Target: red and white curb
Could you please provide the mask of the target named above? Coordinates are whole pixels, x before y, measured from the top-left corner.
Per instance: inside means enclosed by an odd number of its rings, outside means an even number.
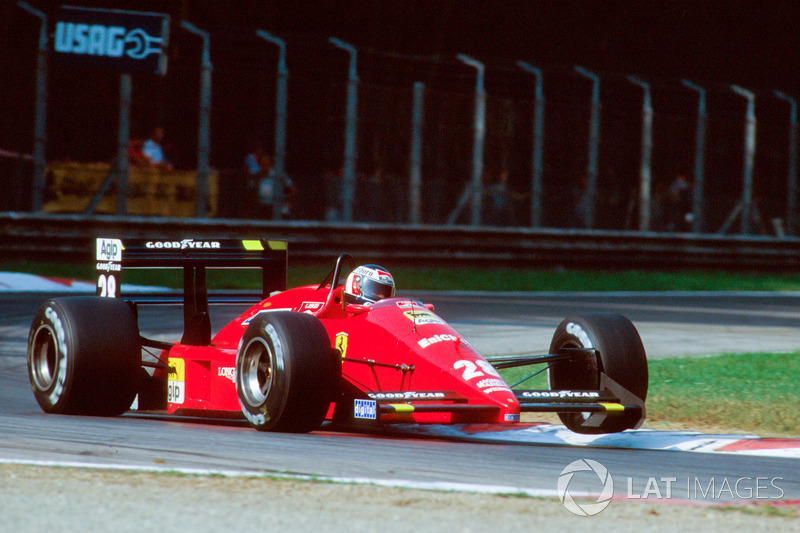
[[[501,424],[465,424],[429,426],[428,425],[392,425],[390,431],[399,434],[477,442],[560,445],[651,450],[685,451],[711,453],[734,453],[740,455],[750,455],[795,458],[800,459],[800,438],[762,438],[756,435],[720,435],[706,434],[695,431],[663,431],[647,429],[629,430],[620,433],[597,435],[583,435],[574,433],[562,425],[542,424],[520,424],[512,426]]]

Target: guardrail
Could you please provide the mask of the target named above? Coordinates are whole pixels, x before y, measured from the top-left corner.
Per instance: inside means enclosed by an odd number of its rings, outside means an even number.
[[[497,228],[475,228],[460,226],[420,226],[373,224],[338,224],[308,221],[281,222],[223,219],[208,220],[149,217],[132,217],[31,214],[0,212],[0,260],[14,260],[80,262],[92,260],[94,238],[100,236],[150,238],[157,240],[270,237],[289,241],[290,262],[294,264],[331,260],[342,252],[352,253],[360,261],[445,267],[485,265],[492,267],[552,267],[620,269],[714,269],[783,272],[800,271],[800,239],[766,237],[555,229]]]

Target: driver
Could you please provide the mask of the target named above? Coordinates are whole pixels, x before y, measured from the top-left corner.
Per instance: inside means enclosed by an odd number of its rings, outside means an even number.
[[[385,268],[372,264],[357,267],[351,272],[347,279],[344,291],[345,295],[345,300],[349,303],[364,305],[370,305],[382,299],[395,296],[395,284],[392,276]]]

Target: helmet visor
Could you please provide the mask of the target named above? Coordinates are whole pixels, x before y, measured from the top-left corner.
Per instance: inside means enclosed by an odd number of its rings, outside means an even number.
[[[370,278],[364,277],[361,284],[361,294],[363,298],[373,301],[376,301],[394,296],[395,288],[393,285],[385,284]]]

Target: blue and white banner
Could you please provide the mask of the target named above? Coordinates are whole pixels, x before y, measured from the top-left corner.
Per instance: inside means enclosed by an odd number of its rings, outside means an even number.
[[[170,20],[167,14],[62,6],[59,10],[55,26],[54,58],[62,63],[115,70],[125,72],[144,72],[165,75],[167,66],[167,54]]]

